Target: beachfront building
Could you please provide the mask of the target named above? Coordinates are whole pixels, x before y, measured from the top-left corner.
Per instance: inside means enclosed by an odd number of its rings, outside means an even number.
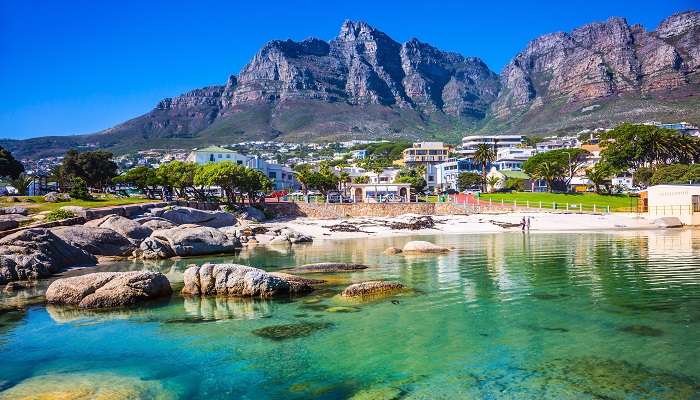
[[[457,190],[457,182],[459,174],[465,172],[481,173],[481,166],[475,163],[473,159],[469,158],[452,158],[445,162],[435,166],[435,187],[440,190]],[[487,168],[491,168],[491,165],[487,165]]]
[[[684,225],[700,225],[700,185],[656,185],[648,188],[640,193],[640,211],[647,213],[648,217],[652,218],[669,217],[677,217]]]
[[[686,122],[668,123],[662,123],[654,121],[643,123],[646,125],[650,125],[668,129],[676,130],[679,134],[693,136],[700,136],[700,132],[699,128]]]
[[[356,184],[352,183],[347,185],[352,202],[357,203],[405,203],[410,202],[410,195],[411,185],[407,183],[403,184],[399,183]]]
[[[510,170],[517,171],[522,170],[523,163],[538,152],[535,148],[529,148],[509,147],[507,148],[502,148],[497,150],[497,158],[493,165],[499,170]]]
[[[390,183],[394,182],[400,171],[400,169],[396,168],[384,168],[380,173],[372,172],[367,172],[363,175],[369,176],[369,183],[374,184],[383,184]]]
[[[510,186],[517,190],[530,191],[540,191],[539,182],[533,179],[527,174],[521,171],[513,170],[500,170],[493,166],[487,175],[487,180],[492,177],[498,177],[498,182],[494,185],[488,185],[487,189],[490,191],[498,191]]]
[[[248,157],[231,150],[218,146],[209,146],[204,148],[198,149],[196,148],[192,150],[186,159],[187,162],[193,162],[199,164],[204,164],[209,162],[230,161],[243,166],[247,162]]]
[[[574,148],[578,146],[579,142],[577,137],[573,136],[574,137],[569,137],[553,138],[545,140],[536,144],[536,148],[537,152],[544,152],[554,150],[570,148]]]
[[[209,146],[204,148],[192,150],[185,160],[188,162],[193,162],[199,164],[206,164],[212,162],[216,162],[229,161],[236,164],[259,170],[272,180],[274,190],[294,190],[299,186],[295,179],[293,171],[290,167],[272,162],[267,161],[257,156],[249,157],[228,149],[217,146]]]
[[[486,144],[496,149],[522,146],[525,142],[525,135],[472,135],[463,137],[462,142],[461,149],[456,152],[466,156],[472,156],[480,144]]]
[[[412,147],[408,148],[403,151],[402,163],[407,166],[411,167],[421,165],[433,165],[441,163],[448,159],[449,151],[449,147],[445,146],[443,142],[420,142],[414,143]]]

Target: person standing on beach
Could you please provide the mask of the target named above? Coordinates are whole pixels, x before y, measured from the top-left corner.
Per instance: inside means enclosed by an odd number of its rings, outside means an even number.
[[[532,217],[528,216],[526,222],[526,228],[529,232],[530,229],[531,223],[531,218]]]
[[[526,219],[527,218],[523,217],[520,224],[521,226],[521,230],[524,231],[525,231],[526,225]]]

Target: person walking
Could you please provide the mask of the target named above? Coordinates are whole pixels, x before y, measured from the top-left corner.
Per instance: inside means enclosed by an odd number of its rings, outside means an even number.
[[[523,217],[520,224],[521,226],[521,230],[524,232],[526,228],[526,219],[527,218]]]
[[[528,216],[526,222],[526,228],[529,232],[530,229],[531,223],[531,218],[532,217]]]

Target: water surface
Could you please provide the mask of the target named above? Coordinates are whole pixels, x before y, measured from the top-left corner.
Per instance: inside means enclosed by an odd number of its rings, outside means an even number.
[[[572,233],[561,234],[521,233],[420,237],[455,249],[450,254],[435,256],[384,256],[385,247],[400,246],[413,237],[332,241],[276,250],[260,248],[230,256],[147,263],[125,262],[99,266],[99,270],[155,269],[166,273],[176,288],[181,287],[182,273],[189,263],[236,262],[274,271],[309,262],[340,261],[369,264],[369,269],[351,274],[317,275],[332,282],[308,297],[273,300],[173,297],[133,309],[93,312],[44,305],[41,294],[49,281],[41,282],[36,289],[1,298],[0,337],[0,398],[33,397],[44,392],[95,395],[95,390],[117,397],[229,399],[345,399],[439,399],[579,398],[583,399],[700,398],[700,232],[689,230],[614,234]],[[349,303],[336,296],[349,283],[372,279],[398,280],[414,290],[397,296],[365,303]],[[66,275],[95,271],[89,268]]]

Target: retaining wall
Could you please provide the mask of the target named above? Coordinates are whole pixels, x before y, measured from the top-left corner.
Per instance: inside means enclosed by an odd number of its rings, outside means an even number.
[[[451,203],[362,203],[340,204],[296,203],[265,203],[260,205],[279,217],[343,218],[348,217],[361,217],[365,216],[378,217],[391,217],[406,214],[439,215],[469,214],[473,212],[473,207]]]

